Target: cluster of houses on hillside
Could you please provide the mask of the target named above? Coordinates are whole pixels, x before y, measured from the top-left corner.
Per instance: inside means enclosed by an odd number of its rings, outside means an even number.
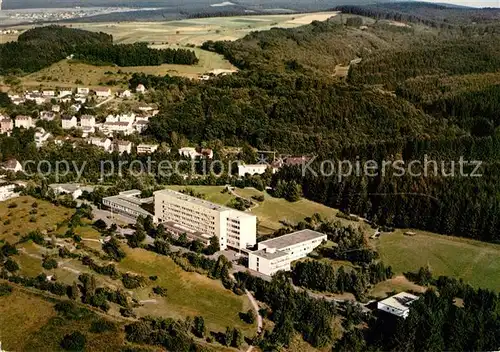
[[[33,101],[38,105],[42,105],[50,102],[54,99],[61,103],[71,102],[72,98],[76,103],[83,104],[87,101],[89,95],[94,94],[97,99],[106,99],[111,97],[115,94],[121,98],[130,98],[134,94],[129,90],[117,90],[115,93],[108,87],[101,87],[93,89],[86,87],[78,87],[74,88],[61,88],[57,90],[53,89],[33,90],[24,92],[23,94],[17,94],[13,93],[8,96],[15,105],[23,104],[28,101]],[[143,95],[147,90],[144,85],[140,84],[136,87],[135,92]]]
[[[154,110],[150,107],[143,107],[140,114],[130,113],[115,115],[108,115],[103,123],[98,123],[95,116],[91,115],[83,115],[78,118],[72,114],[66,114],[60,115],[53,111],[42,111],[39,115],[39,120],[52,121],[59,118],[63,130],[80,129],[84,138],[98,131],[109,137],[113,136],[116,132],[125,135],[130,135],[134,133],[141,133],[147,128],[150,118],[158,113],[158,110]],[[0,115],[0,134],[10,134],[14,128],[21,128],[26,129],[35,128],[37,119],[35,119],[30,116],[19,115],[12,119],[8,117]],[[37,129],[37,135],[40,139],[41,145],[51,137],[42,129]]]
[[[248,174],[251,175],[259,175],[265,173],[267,169],[270,169],[272,173],[276,173],[281,167],[286,166],[298,166],[307,164],[311,159],[313,157],[307,156],[284,156],[286,157],[281,157],[269,163],[264,162],[257,164],[242,164],[238,165],[238,175],[242,177]]]

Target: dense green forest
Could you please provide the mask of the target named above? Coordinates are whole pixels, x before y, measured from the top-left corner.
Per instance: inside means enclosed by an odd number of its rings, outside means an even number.
[[[0,74],[18,74],[35,72],[65,58],[70,55],[95,63],[111,63],[120,66],[157,65],[165,63],[186,64],[191,65],[199,62],[193,51],[184,49],[165,49],[161,50],[149,49],[146,44],[122,45],[113,45],[113,36],[103,33],[97,33],[58,26],[45,26],[31,29],[21,34],[16,42],[10,42],[0,45]]]
[[[180,64],[191,65],[195,64],[199,61],[193,51],[184,49],[149,49],[147,43],[137,43],[133,44],[107,45],[96,46],[92,45],[78,46],[75,58],[91,63],[113,63],[119,66],[145,66],[167,64]]]

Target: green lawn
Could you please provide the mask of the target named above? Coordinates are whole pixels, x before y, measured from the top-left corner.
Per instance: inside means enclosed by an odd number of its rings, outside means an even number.
[[[62,206],[57,206],[45,201],[39,200],[29,196],[24,196],[5,201],[0,203],[0,238],[10,242],[16,242],[19,238],[13,235],[18,231],[21,236],[26,234],[31,231],[36,230],[51,232],[57,230],[57,224],[61,223],[66,220],[74,213],[74,209],[69,209]],[[37,214],[28,214],[34,209],[32,205],[35,201],[38,205],[36,209]],[[16,204],[15,208],[8,208],[12,204]],[[35,220],[32,223],[31,219]]]
[[[75,331],[79,331],[87,336],[86,351],[119,351],[126,342],[123,332],[89,333],[91,322],[99,318],[96,314],[90,313],[81,320],[69,320],[58,316],[53,307],[57,301],[46,298],[23,289],[15,288],[11,295],[0,298],[0,334],[3,348],[10,351],[62,351],[59,344],[64,335]]]
[[[391,265],[396,273],[402,273],[408,271],[417,271],[420,267],[428,265],[435,276],[444,275],[462,278],[467,282],[477,287],[500,289],[500,245],[489,244],[482,242],[412,230],[418,235],[412,236],[403,235],[404,230],[397,230],[393,233],[382,235],[378,241],[377,247],[384,263]]]

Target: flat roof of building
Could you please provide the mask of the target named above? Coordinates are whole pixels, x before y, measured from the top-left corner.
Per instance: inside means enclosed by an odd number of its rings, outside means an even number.
[[[288,253],[284,251],[281,251],[269,252],[264,249],[262,249],[250,253],[250,254],[255,255],[259,257],[264,258],[270,260],[275,259],[289,255],[288,254]]]
[[[264,241],[258,243],[258,245],[264,244],[266,247],[273,248],[280,250],[290,246],[298,244],[307,241],[326,236],[325,234],[315,231],[306,229],[304,230],[297,231],[289,234],[274,238]]]
[[[131,190],[123,191],[119,193],[120,195],[128,197],[131,196],[139,196],[141,193],[141,191],[137,189],[133,189]]]
[[[103,198],[103,202],[105,200],[111,202],[115,204],[123,207],[128,208],[139,213],[144,216],[148,216],[148,215],[153,217],[153,214],[150,213],[144,209],[140,206],[140,202],[136,202],[138,201],[136,199],[134,203],[134,198],[129,198],[124,196],[119,195],[115,196],[112,196]]]
[[[158,194],[164,194],[178,199],[184,201],[201,206],[208,209],[221,212],[224,211],[230,211],[232,217],[240,218],[243,217],[252,217],[256,216],[252,214],[247,214],[243,212],[238,211],[231,208],[214,203],[195,197],[179,192],[168,189],[165,189],[154,192],[155,197]]]
[[[418,296],[405,292],[401,292],[397,294],[390,297],[379,302],[380,303],[395,309],[402,311],[408,310],[411,303],[417,300],[418,300]]]

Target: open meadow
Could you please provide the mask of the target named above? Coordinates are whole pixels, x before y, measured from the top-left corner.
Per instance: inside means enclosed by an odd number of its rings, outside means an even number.
[[[115,43],[123,43],[146,42],[150,44],[174,44],[185,45],[189,44],[200,45],[207,40],[235,40],[243,37],[253,31],[269,30],[273,27],[286,28],[292,28],[308,24],[314,21],[323,21],[338,14],[338,12],[324,12],[297,14],[235,16],[202,18],[160,22],[129,22],[107,23],[75,23],[70,25],[73,27],[93,31],[103,32],[113,35]]]
[[[2,347],[10,351],[53,351],[60,350],[59,343],[65,334],[75,331],[79,331],[87,335],[87,349],[94,351],[105,351],[120,348],[125,342],[124,335],[120,333],[109,332],[101,334],[89,333],[91,323],[99,318],[96,314],[89,312],[81,319],[75,320],[67,320],[57,315],[53,305],[58,301],[49,297],[45,294],[34,293],[27,289],[16,286],[11,294],[0,298],[0,335],[3,343]]]
[[[126,258],[116,266],[122,272],[130,272],[146,276],[158,276],[157,280],[142,288],[138,289],[135,293],[138,300],[148,302],[136,310],[138,316],[157,315],[181,319],[187,316],[193,317],[197,315],[203,316],[209,330],[223,332],[227,326],[240,328],[248,336],[253,336],[256,330],[255,324],[245,324],[239,317],[239,312],[245,312],[251,308],[250,303],[246,296],[237,296],[231,291],[224,288],[220,280],[213,280],[203,275],[192,272],[186,272],[176,265],[171,258],[141,249],[123,248],[127,254]],[[158,285],[167,288],[168,292],[166,298],[161,297],[151,294],[152,287]]]
[[[403,230],[399,229],[392,233],[384,234],[378,240],[377,247],[383,262],[393,267],[393,272],[402,273],[409,271],[416,271],[421,267],[429,266],[434,276],[443,275],[460,278],[474,286],[500,290],[500,245],[491,244],[467,239],[436,234],[414,230],[416,236],[405,236]]]

